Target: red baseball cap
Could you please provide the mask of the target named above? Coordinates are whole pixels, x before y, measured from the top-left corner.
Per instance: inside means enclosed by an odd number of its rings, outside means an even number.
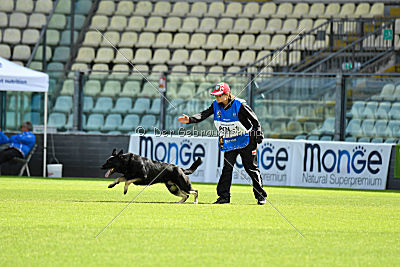
[[[230,88],[228,84],[223,82],[221,83],[220,83],[216,85],[214,91],[210,94],[212,95],[219,96],[226,93],[230,92]]]

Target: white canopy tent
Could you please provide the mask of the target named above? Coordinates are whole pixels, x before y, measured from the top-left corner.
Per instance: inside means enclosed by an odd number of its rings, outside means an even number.
[[[14,91],[37,92],[42,92],[45,94],[44,101],[44,137],[43,166],[43,177],[47,176],[46,175],[47,144],[47,102],[48,96],[49,78],[48,74],[47,74],[29,69],[11,62],[1,57],[0,58],[0,91]]]

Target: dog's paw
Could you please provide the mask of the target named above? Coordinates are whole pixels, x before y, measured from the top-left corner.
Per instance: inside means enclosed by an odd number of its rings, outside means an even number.
[[[113,184],[109,184],[108,187],[108,188],[112,188],[116,185],[112,183]]]
[[[127,193],[127,190],[124,190],[124,195],[128,194]]]
[[[193,204],[198,204],[198,201],[194,201]]]

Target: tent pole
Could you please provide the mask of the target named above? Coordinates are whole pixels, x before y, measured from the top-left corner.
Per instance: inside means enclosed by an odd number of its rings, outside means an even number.
[[[44,130],[43,149],[43,177],[46,177],[46,172],[47,148],[47,113],[48,97],[48,93],[46,90],[45,94],[45,98],[44,117]]]

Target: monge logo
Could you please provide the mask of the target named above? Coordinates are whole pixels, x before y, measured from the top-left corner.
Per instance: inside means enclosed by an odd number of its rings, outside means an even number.
[[[265,170],[269,170],[270,169],[275,165],[277,169],[281,171],[285,170],[287,163],[289,159],[289,154],[287,148],[283,147],[278,148],[280,149],[275,149],[274,145],[268,142],[265,142],[261,147],[261,149],[259,153],[259,163]]]
[[[205,158],[205,149],[202,144],[198,144],[194,146],[188,139],[184,139],[178,143],[176,142],[160,142],[154,145],[153,137],[139,136],[139,155],[158,161],[171,163],[179,165],[179,164],[184,165],[190,164],[191,160],[195,161],[198,157]]]
[[[316,166],[318,172],[321,172],[321,166],[324,171],[330,173],[335,171],[339,174],[343,163],[347,173],[353,172],[359,174],[363,172],[366,167],[371,174],[376,174],[381,170],[378,166],[382,165],[382,156],[378,151],[374,150],[366,154],[366,149],[362,146],[358,145],[349,150],[341,149],[336,150],[328,149],[322,152],[319,144],[315,144],[305,143],[303,165],[303,172],[309,171],[312,172]],[[307,169],[307,163],[308,164],[308,171]]]

